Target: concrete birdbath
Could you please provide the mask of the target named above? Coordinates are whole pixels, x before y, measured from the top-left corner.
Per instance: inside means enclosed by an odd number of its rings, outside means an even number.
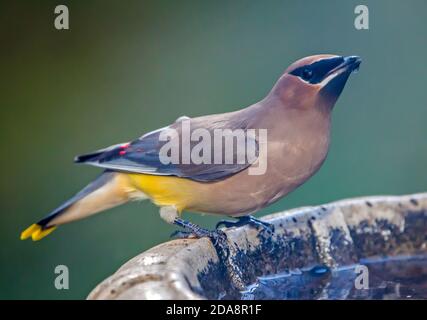
[[[227,241],[225,246],[215,247],[209,239],[180,239],[161,244],[135,257],[125,264],[115,273],[100,284],[89,294],[88,299],[348,299],[427,298],[427,193],[407,196],[381,196],[344,200],[320,206],[300,208],[267,216],[262,219],[275,225],[274,234],[248,226],[225,229]]]

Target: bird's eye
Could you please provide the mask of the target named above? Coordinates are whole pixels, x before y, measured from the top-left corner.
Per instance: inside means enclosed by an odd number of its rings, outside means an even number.
[[[309,81],[313,76],[313,71],[307,68],[305,69],[303,69],[301,73],[301,78],[306,81]]]

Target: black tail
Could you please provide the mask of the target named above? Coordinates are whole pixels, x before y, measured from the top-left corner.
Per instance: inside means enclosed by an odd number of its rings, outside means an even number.
[[[105,151],[100,150],[95,152],[81,155],[79,155],[74,158],[74,162],[77,163],[84,163],[90,161],[96,161],[98,156],[102,154]]]
[[[122,143],[120,144],[112,145],[112,146],[102,149],[89,153],[81,155],[79,155],[74,158],[74,162],[76,163],[95,162],[99,159],[101,155],[104,155],[109,152],[127,143]]]

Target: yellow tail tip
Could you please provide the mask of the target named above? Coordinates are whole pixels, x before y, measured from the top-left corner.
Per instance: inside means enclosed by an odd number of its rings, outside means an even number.
[[[37,241],[43,238],[48,235],[54,230],[56,229],[56,226],[49,227],[45,229],[41,229],[43,227],[37,224],[33,224],[21,233],[20,238],[21,240],[25,240],[31,237],[33,241]]]

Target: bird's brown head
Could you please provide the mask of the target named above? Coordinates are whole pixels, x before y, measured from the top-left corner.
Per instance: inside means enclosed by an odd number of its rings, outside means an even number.
[[[306,57],[295,62],[289,66],[273,88],[272,93],[279,96],[286,106],[292,108],[308,109],[313,108],[320,108],[326,111],[330,111],[343,90],[349,76],[353,71],[358,70],[361,60],[358,56],[347,56],[327,55],[325,54]]]

